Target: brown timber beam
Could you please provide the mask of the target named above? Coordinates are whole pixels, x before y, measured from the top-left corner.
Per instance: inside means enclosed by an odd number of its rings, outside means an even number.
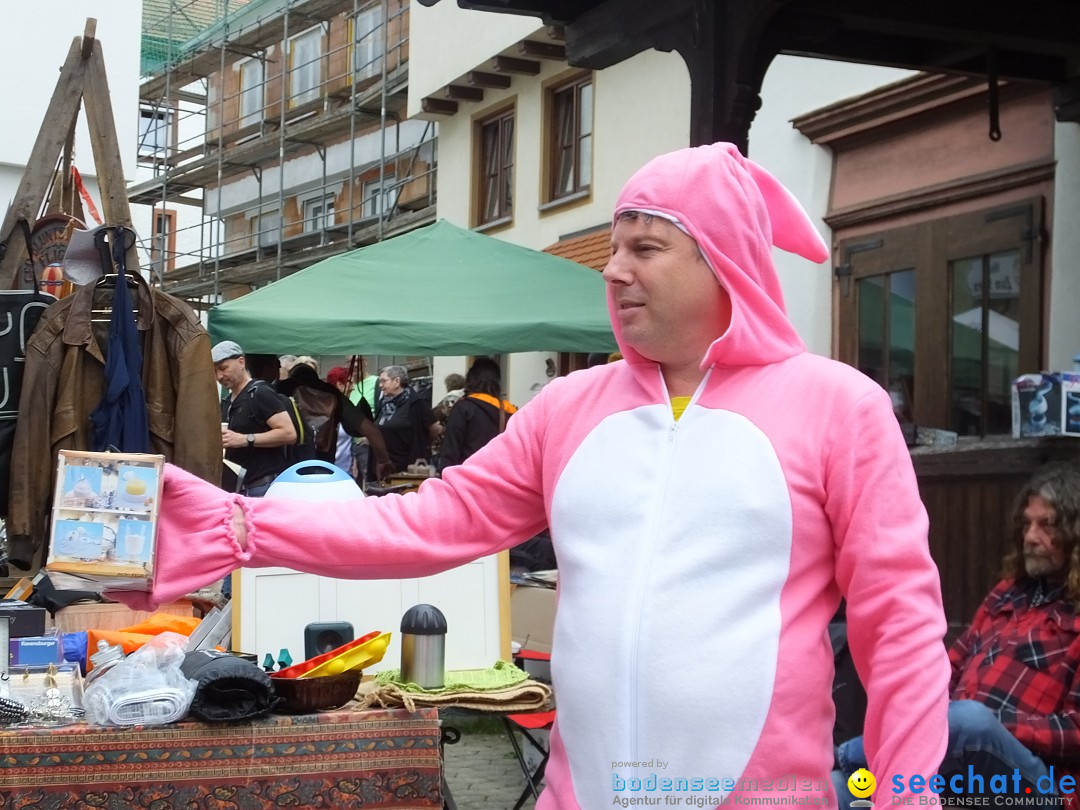
[[[544,42],[533,40],[524,40],[518,43],[517,49],[520,54],[524,56],[530,56],[547,59],[560,60],[565,61],[566,57],[566,50],[565,46],[553,43]]]
[[[483,101],[483,90],[478,87],[471,87],[463,85],[452,84],[446,86],[445,90],[448,98],[455,101]]]
[[[505,73],[536,76],[540,71],[540,62],[534,60],[517,58],[506,56],[494,56],[491,63],[492,70],[499,73]]]
[[[421,101],[421,108],[425,113],[443,115],[455,115],[458,111],[458,103],[454,101],[432,97],[424,97]]]
[[[510,87],[511,81],[511,77],[494,73],[474,70],[469,72],[466,76],[466,80],[469,85],[474,87],[498,89],[505,89]]]

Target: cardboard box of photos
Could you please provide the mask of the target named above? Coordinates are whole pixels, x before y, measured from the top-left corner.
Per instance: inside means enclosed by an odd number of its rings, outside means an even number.
[[[46,568],[50,573],[68,577],[65,586],[101,590],[111,588],[146,589],[152,581],[155,553],[158,510],[161,496],[164,456],[152,454],[100,453],[60,450],[54,492],[49,552]]]

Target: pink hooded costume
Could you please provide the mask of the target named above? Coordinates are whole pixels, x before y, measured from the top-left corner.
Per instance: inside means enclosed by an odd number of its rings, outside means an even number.
[[[945,749],[948,671],[938,573],[928,554],[926,514],[888,396],[877,384],[850,366],[809,354],[786,316],[771,252],[772,244],[821,262],[829,253],[798,203],[773,177],[725,143],[665,154],[646,165],[625,186],[615,211],[641,210],[676,221],[694,238],[732,300],[732,323],[700,362],[706,375],[677,423],[659,367],[618,338],[626,360],[555,379],[510,421],[506,431],[470,459],[412,494],[309,507],[284,501],[223,496],[192,476],[170,467],[161,514],[158,578],[150,602],[163,602],[242,567],[282,566],[340,578],[388,578],[427,575],[508,548],[549,526],[559,562],[560,588],[552,664],[559,709],[540,810],[610,807],[617,798],[680,796],[796,798],[832,802],[832,655],[825,628],[845,594],[850,644],[869,696],[864,736],[883,807],[892,775],[933,774]],[[242,505],[248,525],[247,548],[241,549],[230,526],[233,502]]]

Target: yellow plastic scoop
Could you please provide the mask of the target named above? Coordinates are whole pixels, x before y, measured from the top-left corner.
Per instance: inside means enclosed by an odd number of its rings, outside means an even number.
[[[300,675],[299,678],[307,678],[339,674],[349,670],[362,669],[381,661],[389,644],[392,633],[385,632],[367,642],[345,650],[340,654],[329,659]]]

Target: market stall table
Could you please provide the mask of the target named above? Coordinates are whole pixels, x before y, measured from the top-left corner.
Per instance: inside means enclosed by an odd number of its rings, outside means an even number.
[[[222,804],[235,808],[292,807],[437,808],[442,807],[439,717],[436,709],[422,708],[413,713],[400,709],[346,710],[299,716],[272,716],[248,723],[218,724],[187,722],[155,727],[104,728],[81,725],[0,731],[0,807],[72,808],[81,807],[115,808],[150,807],[166,810]]]

